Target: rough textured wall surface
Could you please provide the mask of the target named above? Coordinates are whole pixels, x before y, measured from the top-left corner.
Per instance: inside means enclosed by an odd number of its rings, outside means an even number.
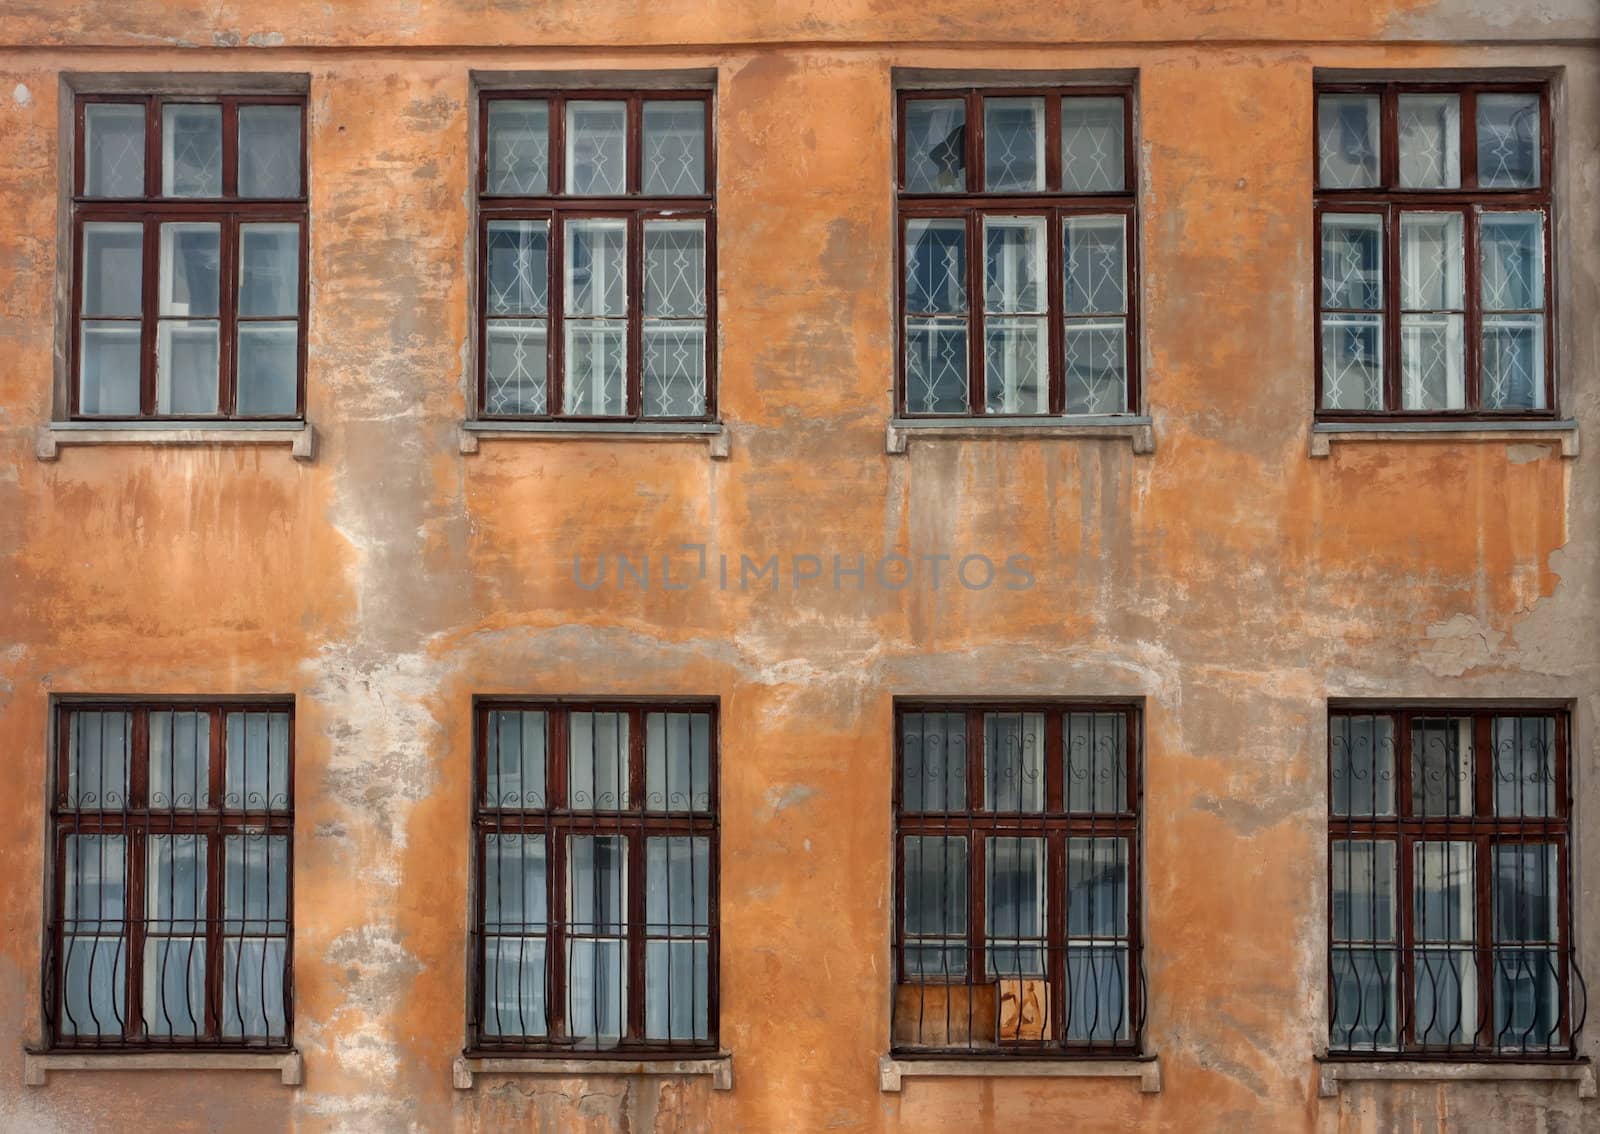
[[[1329,696],[1573,698],[1580,816],[1593,818],[1600,695],[1600,459],[1505,443],[1362,445],[1307,459],[1312,368],[1311,86],[1314,67],[1557,67],[1561,403],[1599,444],[1600,14],[1589,0],[1151,3],[552,3],[387,0],[361,5],[11,0],[0,18],[0,697],[7,819],[0,827],[0,1131],[179,1130],[688,1132],[1315,1131],[1597,1129],[1600,1111],[1563,1085],[1367,1085],[1319,1100],[1313,1056],[1325,1037],[1325,710]],[[1148,1047],[1161,1055],[1166,1089],[1146,1097],[1127,1081],[911,1080],[900,1095],[879,1093],[875,1065],[889,1034],[891,699],[898,694],[1138,695],[1146,699]],[[722,699],[722,1041],[735,1054],[736,1090],[714,1093],[706,1081],[481,1077],[470,1093],[451,1089],[450,1066],[464,1039],[471,697],[491,693],[716,695]],[[307,1062],[303,1088],[255,1073],[56,1074],[45,1089],[22,1086],[22,1046],[38,1037],[48,698],[67,693],[292,693],[297,700],[296,1041]],[[309,465],[280,450],[67,449],[54,464],[34,460],[33,436],[51,414],[61,71],[262,71],[310,75],[311,232],[308,414],[323,444]],[[1157,451],[1136,456],[1125,441],[967,441],[884,452],[892,382],[892,67],[1139,70],[1144,371]],[[692,68],[717,71],[720,399],[733,457],[712,462],[699,445],[486,441],[476,456],[458,453],[457,426],[469,409],[470,70]],[[732,555],[1027,554],[1033,589],[624,589],[575,586],[571,559],[670,551],[685,542]],[[1577,838],[1578,942],[1592,981],[1600,972],[1600,844]]]

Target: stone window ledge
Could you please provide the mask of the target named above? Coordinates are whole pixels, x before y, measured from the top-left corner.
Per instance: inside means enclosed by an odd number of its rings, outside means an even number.
[[[502,1074],[562,1077],[627,1076],[679,1077],[709,1076],[713,1090],[726,1091],[733,1089],[733,1056],[726,1051],[716,1055],[702,1058],[685,1058],[593,1059],[533,1056],[458,1056],[453,1063],[453,1082],[456,1089],[471,1090],[476,1074]]]
[[[892,455],[904,455],[911,440],[924,441],[992,439],[1093,440],[1130,440],[1134,454],[1146,455],[1154,452],[1154,437],[1151,417],[1135,415],[1084,415],[1041,418],[951,418],[939,419],[893,418],[886,429],[886,452]]]
[[[1337,1097],[1342,1083],[1350,1082],[1570,1082],[1576,1084],[1578,1098],[1591,1099],[1597,1096],[1595,1068],[1588,1061],[1553,1063],[1391,1061],[1357,1061],[1319,1059],[1319,1096],[1325,1098]]]
[[[955,1059],[884,1056],[879,1060],[880,1090],[887,1093],[901,1092],[903,1077],[975,1078],[1041,1077],[1046,1078],[1138,1078],[1140,1093],[1160,1093],[1162,1086],[1159,1057],[1115,1059],[1080,1059],[1072,1058],[1032,1060],[1011,1058],[981,1059]]]
[[[24,1052],[24,1082],[29,1086],[45,1086],[50,1073],[86,1071],[112,1072],[135,1071],[277,1071],[285,1086],[300,1086],[303,1082],[303,1063],[300,1051],[292,1050],[284,1052],[257,1052],[153,1051],[131,1052]]]
[[[463,421],[460,428],[459,447],[462,454],[477,454],[482,440],[659,442],[705,442],[712,460],[726,460],[729,456],[729,432],[721,422],[637,422],[498,421],[482,419]]]
[[[1579,434],[1576,419],[1550,421],[1432,421],[1318,422],[1313,424],[1310,440],[1310,457],[1328,458],[1332,443],[1363,442],[1406,442],[1429,441],[1461,443],[1488,442],[1526,443],[1544,443],[1559,446],[1562,458],[1576,458],[1579,454]]]
[[[189,447],[251,445],[280,445],[290,447],[293,458],[299,461],[314,461],[316,448],[316,431],[306,422],[263,422],[99,421],[65,421],[50,423],[39,430],[36,441],[36,458],[41,461],[57,461],[60,448],[66,446],[135,445],[165,447]]]

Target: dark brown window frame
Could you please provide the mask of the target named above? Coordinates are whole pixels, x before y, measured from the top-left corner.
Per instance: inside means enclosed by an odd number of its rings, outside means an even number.
[[[304,419],[307,354],[309,225],[306,96],[297,94],[157,94],[96,92],[77,95],[74,111],[70,317],[68,407],[72,420],[111,422],[134,420],[173,421],[298,421]],[[214,414],[161,414],[156,412],[156,351],[160,318],[158,230],[162,222],[208,222],[220,225],[218,411]],[[139,223],[143,229],[143,277],[141,289],[140,410],[137,415],[84,414],[80,411],[83,225],[87,222]],[[237,309],[237,257],[239,225],[253,223],[297,223],[300,232],[296,409],[288,415],[237,415],[237,329],[240,322],[285,320],[282,316],[240,316]],[[237,195],[238,151],[238,110],[240,106],[287,105],[300,108],[300,183],[298,197],[248,198]],[[145,187],[140,198],[89,197],[84,194],[86,106],[104,103],[145,105]],[[166,105],[221,105],[223,195],[213,198],[169,197],[162,195],[162,108]]]
[[[1095,85],[908,87],[897,91],[895,145],[896,212],[895,231],[896,363],[895,414],[920,420],[965,420],[976,417],[1030,420],[1074,419],[1065,414],[1064,297],[1062,226],[1066,217],[1120,214],[1125,217],[1126,307],[1125,359],[1127,372],[1123,415],[1137,415],[1141,410],[1138,193],[1135,118],[1136,87],[1132,84]],[[982,225],[985,215],[1010,216],[1035,215],[1046,217],[1048,362],[1049,408],[1044,414],[998,414],[986,409],[984,356],[984,264]],[[953,218],[966,220],[968,320],[967,411],[959,413],[928,413],[909,409],[906,381],[906,231],[909,220]],[[1099,194],[1063,192],[1060,111],[1062,97],[1116,97],[1123,100],[1124,149],[1123,192]],[[1045,189],[1031,193],[991,192],[983,190],[983,98],[1042,97],[1045,101]],[[906,190],[906,106],[913,100],[959,100],[965,103],[964,157],[967,183],[963,193],[911,192]]]
[[[476,697],[473,706],[473,770],[470,965],[466,1055],[605,1059],[719,1053],[720,921],[720,702],[714,698],[648,698]],[[647,911],[646,838],[651,837],[707,838],[710,867],[708,890],[706,1039],[646,1039],[645,1034]],[[626,1034],[614,1046],[600,1047],[566,1034],[566,948],[567,840],[574,836],[623,837],[627,844],[626,887],[627,997],[624,1009]],[[486,839],[501,836],[543,836],[546,841],[546,946],[544,991],[547,1027],[544,1037],[486,1034],[481,1022],[486,964]],[[704,810],[651,810],[646,807],[645,716],[655,713],[709,713],[708,800]],[[628,809],[573,809],[567,798],[569,720],[572,713],[622,713],[628,717]],[[491,807],[484,801],[488,786],[488,715],[502,710],[546,713],[545,808]]]
[[[55,703],[46,945],[41,983],[46,1042],[52,1049],[291,1051],[294,1033],[294,858],[295,706],[292,698],[251,699],[205,698],[143,700],[62,698]],[[206,1017],[202,1035],[157,1037],[142,1034],[145,926],[146,839],[152,835],[206,835],[207,839],[205,935]],[[222,900],[225,883],[224,838],[229,836],[286,838],[283,999],[284,1036],[275,1039],[221,1034],[221,992],[224,969]],[[58,1025],[62,977],[68,837],[79,834],[125,836],[123,937],[126,942],[122,1034],[63,1034]],[[225,803],[226,715],[233,713],[287,713],[287,774],[283,806],[226,808]],[[149,807],[149,716],[156,712],[201,713],[209,717],[208,794],[213,806],[161,809]],[[131,713],[126,755],[129,789],[117,810],[71,808],[68,799],[72,715],[86,712]]]
[[[909,698],[895,700],[894,720],[892,969],[896,987],[939,986],[973,989],[988,981],[985,953],[985,837],[1036,837],[1045,839],[1046,937],[1047,977],[1052,1003],[1048,1013],[1052,1035],[1041,1041],[1004,1041],[986,1045],[902,1043],[892,1020],[891,1050],[897,1054],[970,1059],[1131,1057],[1141,1054],[1148,999],[1143,961],[1144,925],[1142,870],[1143,784],[1143,702],[1124,699],[1085,701],[1055,699]],[[1068,878],[1066,846],[1068,838],[1122,838],[1127,843],[1127,1039],[1106,1042],[1067,1039],[1066,955],[1068,946],[1066,895]],[[905,841],[908,836],[967,837],[967,958],[964,972],[942,981],[909,972],[905,959]],[[985,714],[1044,713],[1046,720],[1044,811],[1038,812],[994,812],[981,805],[986,791]],[[962,713],[965,718],[965,809],[912,812],[905,810],[904,717],[923,713]],[[1067,811],[1065,716],[1108,712],[1123,717],[1126,729],[1125,807],[1119,812]]]
[[[474,178],[478,215],[476,239],[477,418],[486,421],[637,423],[707,422],[717,420],[716,149],[713,90],[671,87],[618,89],[559,88],[486,90],[480,93],[478,109],[478,150]],[[564,260],[565,222],[574,219],[621,219],[627,223],[627,364],[625,412],[613,416],[560,413],[564,398]],[[643,411],[643,224],[651,220],[702,221],[705,226],[705,413],[691,416],[646,415]],[[546,414],[492,414],[487,410],[488,308],[487,296],[488,236],[490,221],[541,220],[548,224],[547,299]],[[642,193],[642,106],[643,102],[684,101],[705,105],[705,193],[696,195],[647,196]],[[565,103],[590,100],[626,102],[626,182],[623,196],[568,194],[565,190]],[[549,194],[526,196],[491,194],[488,189],[489,108],[496,101],[546,101],[549,107]]]
[[[1572,825],[1570,706],[1521,703],[1503,705],[1384,703],[1335,703],[1328,709],[1328,781],[1327,986],[1329,993],[1329,1060],[1564,1061],[1574,1058],[1587,1009],[1587,988],[1579,969],[1572,921],[1571,837]],[[1536,1045],[1535,1049],[1497,1045],[1494,1033],[1495,949],[1522,947],[1523,943],[1494,941],[1494,849],[1497,845],[1553,845],[1557,856],[1559,980],[1559,1033],[1564,1042]],[[1395,1045],[1335,1046],[1337,1003],[1334,955],[1341,942],[1335,938],[1335,845],[1350,842],[1389,842],[1394,846],[1395,996],[1399,1017],[1394,1023]],[[1415,845],[1422,842],[1471,842],[1473,849],[1475,994],[1479,1018],[1469,1043],[1445,1045],[1423,1044],[1416,1039]],[[1493,728],[1496,718],[1554,719],[1553,797],[1550,816],[1503,816],[1496,814]],[[1413,720],[1471,719],[1473,732],[1471,813],[1463,816],[1413,816]],[[1336,723],[1342,718],[1382,718],[1394,721],[1393,815],[1336,814],[1335,784],[1338,774]],[[1574,992],[1581,996],[1583,1012],[1574,1012]],[[1525,944],[1530,950],[1546,947],[1538,942]]]
[[[1393,80],[1369,82],[1321,81],[1314,85],[1312,135],[1314,297],[1314,413],[1317,421],[1348,422],[1392,420],[1425,421],[1551,420],[1559,417],[1555,287],[1554,130],[1550,84],[1539,81],[1434,82]],[[1481,303],[1476,216],[1497,211],[1539,211],[1544,217],[1545,408],[1539,409],[1486,410],[1481,408]],[[1459,410],[1408,410],[1401,408],[1401,304],[1399,216],[1404,212],[1459,213],[1463,218],[1464,377],[1466,408]],[[1323,372],[1322,315],[1345,310],[1322,307],[1322,217],[1326,213],[1371,213],[1383,216],[1383,410],[1323,409]],[[1535,189],[1479,188],[1476,137],[1476,99],[1479,94],[1537,94],[1540,98],[1540,185]],[[1459,94],[1461,185],[1458,189],[1400,188],[1398,98],[1410,94]],[[1320,183],[1320,96],[1342,94],[1378,95],[1380,99],[1379,187],[1356,189],[1323,188]]]

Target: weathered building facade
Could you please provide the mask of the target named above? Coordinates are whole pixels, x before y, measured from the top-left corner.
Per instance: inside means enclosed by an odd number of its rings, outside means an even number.
[[[1600,706],[1600,465],[1588,446],[1600,424],[1600,13],[1591,0],[1080,4],[438,3],[10,3],[0,13],[0,750],[7,772],[0,856],[0,1129],[343,1130],[800,1131],[1600,1129],[1581,976],[1600,973],[1596,761]],[[581,955],[654,985],[653,914],[654,839],[690,863],[688,926],[662,939],[688,959],[690,1052],[638,1068],[603,1051],[496,1051],[485,968],[487,862],[512,840],[576,860],[616,841],[640,878],[605,900],[633,914],[520,915],[515,983],[574,1036]],[[1460,269],[1429,298],[1396,216],[1420,187],[1394,107],[1445,90],[1461,140],[1437,202]],[[1503,944],[1546,939],[1498,921],[1504,845],[1554,847],[1539,1042],[1509,1043]],[[656,738],[684,717],[689,802],[602,827],[578,800],[579,734],[593,791],[605,714],[633,730],[606,773],[612,794],[654,793]],[[540,109],[545,183],[498,190],[489,104],[499,98]],[[505,714],[538,720],[551,812],[497,808]],[[707,116],[695,185],[652,184],[650,108],[686,102]],[[1503,803],[1488,746],[1525,720],[1552,731],[1541,806]],[[1491,303],[1496,210],[1549,233],[1539,288]],[[1502,199],[1473,126],[1521,98],[1537,111],[1532,155]],[[1426,933],[1428,844],[1479,856],[1461,933]],[[1034,807],[975,756],[1019,715],[1052,761]],[[1383,335],[1370,418],[1326,390],[1338,327]],[[128,721],[119,818],[81,792],[88,719]],[[909,839],[972,856],[938,877],[991,891],[908,918]],[[1549,333],[1523,412],[1494,413],[1488,377],[1520,321]],[[1383,972],[1364,1031],[1362,1059],[1328,1061],[1338,978]],[[291,123],[259,108],[303,107],[299,183],[247,165],[245,131]],[[1355,299],[1328,282],[1329,213],[1386,240]],[[1118,735],[1110,804],[1073,805],[1074,738],[1103,727]],[[1351,736],[1385,731],[1398,802],[1350,804]],[[1112,402],[1074,401],[1075,333],[1124,343]],[[1118,860],[1115,917],[1074,929],[1078,849]],[[646,295],[654,239],[700,241],[694,296]],[[937,789],[906,763],[937,715],[974,759]],[[1024,103],[1044,126],[1021,183],[994,162],[998,117]],[[248,955],[269,1067],[242,1070],[227,1040]],[[1103,252],[1106,217],[1118,234],[1115,299],[1073,291],[1075,233]],[[1319,90],[1370,118],[1373,152],[1319,148]],[[1387,814],[1404,863],[1347,910],[1351,847],[1384,844]],[[214,106],[224,172],[166,150],[189,106]],[[117,851],[118,912],[83,930],[87,848]],[[1433,811],[1422,739],[1438,719],[1464,731],[1442,776],[1471,786]],[[902,271],[916,233],[954,232],[943,299]],[[1081,110],[1121,138],[1121,169],[1084,171],[1068,131]],[[157,881],[196,836],[214,858],[188,908]],[[570,180],[610,176],[575,103],[616,105],[614,191]],[[1039,884],[1038,925],[998,925],[1000,869]],[[971,124],[909,154],[918,93]],[[250,839],[265,839],[265,904],[228,912]],[[1437,329],[1459,349],[1437,394],[1408,369]],[[217,1043],[82,1047],[137,1007],[143,1041],[212,1035]],[[178,938],[211,947],[187,986],[147,967]],[[68,959],[135,945],[146,968],[73,979]],[[138,139],[134,189],[98,159],[98,129]],[[190,238],[224,249],[208,283],[168,270]],[[608,1011],[629,1035],[662,1034],[639,987]],[[962,338],[952,387],[926,361],[981,315],[1000,339]],[[133,250],[133,299],[80,265]],[[249,274],[255,236],[294,266],[277,288]],[[497,368],[532,341],[565,387]],[[1056,1049],[999,1059],[994,1016]],[[981,376],[1034,364],[1016,344],[1034,333],[1052,362],[991,390]],[[610,239],[636,254],[606,297],[597,266]],[[1371,156],[1373,181],[1341,190],[1327,163]],[[93,412],[86,366],[132,375]],[[154,1022],[174,987],[204,1020]],[[689,407],[645,418],[688,373]],[[115,1022],[70,1023],[74,1006],[113,1005]],[[173,753],[184,713],[191,756],[185,792]],[[1440,956],[1458,987],[1440,1033]],[[1432,1040],[1461,1059],[1389,1058]],[[928,999],[930,962],[960,994]],[[1415,395],[1444,411],[1390,420]],[[917,1059],[930,1035],[962,1061]],[[1083,996],[1116,1018],[1081,1025]],[[609,201],[574,218],[573,192]]]

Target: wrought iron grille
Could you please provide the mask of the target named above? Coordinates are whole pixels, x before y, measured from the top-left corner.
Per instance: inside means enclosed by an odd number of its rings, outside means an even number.
[[[1131,705],[926,703],[897,707],[894,949],[897,978],[892,1011],[892,1045],[897,1050],[948,1054],[1010,1056],[1128,1054],[1141,1048],[1146,998],[1139,903],[1139,738],[1137,710]]]
[[[1430,709],[1348,709],[1330,713],[1330,945],[1328,971],[1331,1005],[1329,1053],[1391,1056],[1560,1058],[1573,1056],[1586,1011],[1586,990],[1572,943],[1568,852],[1570,827],[1568,714],[1544,708]]]
[[[717,709],[714,702],[576,704],[547,701],[493,702],[477,706],[474,815],[473,988],[468,1010],[468,1051],[543,1053],[715,1052],[718,1046]]]
[[[292,1034],[292,921],[293,721],[290,703],[72,703],[59,709],[53,815],[54,875],[50,889],[51,917],[44,967],[44,1017],[50,1042],[57,1048],[286,1048]]]

